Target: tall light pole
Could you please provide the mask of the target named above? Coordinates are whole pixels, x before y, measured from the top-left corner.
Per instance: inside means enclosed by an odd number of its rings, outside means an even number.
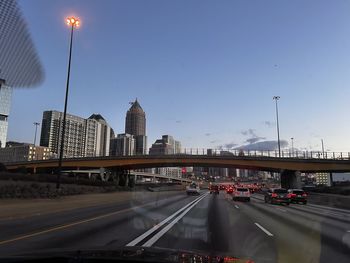
[[[294,157],[294,139],[295,138],[291,137],[292,149],[292,157]]]
[[[280,96],[274,96],[273,99],[275,100],[276,112],[277,127],[278,143],[279,157],[281,157],[281,152],[280,141],[279,126],[278,108],[278,101],[280,98]]]
[[[35,127],[34,143],[34,147],[36,145],[36,141],[37,131],[37,127],[41,124],[38,122],[34,122],[33,124]]]
[[[322,138],[321,140],[322,148],[322,153],[324,159],[324,143]]]
[[[69,54],[68,67],[67,78],[66,87],[65,100],[63,118],[62,129],[60,147],[59,159],[57,172],[57,176],[56,189],[60,189],[60,176],[62,168],[62,161],[64,149],[64,142],[66,123],[66,119],[67,107],[69,88],[70,75],[71,61],[73,39],[73,36],[74,28],[80,26],[80,20],[74,17],[70,17],[66,19],[66,22],[69,27],[70,26],[71,31],[70,32],[70,39]]]

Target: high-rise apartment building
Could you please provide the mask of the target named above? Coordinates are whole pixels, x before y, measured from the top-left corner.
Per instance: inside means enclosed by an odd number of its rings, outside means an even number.
[[[83,157],[85,152],[84,146],[85,144],[85,129],[86,123],[85,119],[80,117],[68,114],[66,116],[66,123],[64,139],[64,147],[63,156],[64,158],[73,157]],[[51,152],[59,155],[61,143],[62,130],[63,118],[63,112],[53,111],[45,111],[43,114],[41,133],[40,145],[42,146],[49,147]]]
[[[147,153],[147,148],[146,125],[146,118],[145,113],[139,103],[137,99],[132,104],[132,105],[128,111],[127,110],[125,125],[125,133],[128,134],[133,135],[135,139],[135,143],[136,145],[135,150],[135,154],[140,155],[138,154],[142,155]]]
[[[110,141],[114,134],[112,129],[105,120],[100,114],[93,114],[86,120],[85,143],[84,147],[85,151],[84,156],[88,157],[95,156],[108,156],[110,149]]]
[[[109,156],[109,144],[113,131],[100,114],[93,114],[87,119],[68,114],[66,116],[66,128],[64,138],[64,146],[63,157],[65,158],[70,157]],[[40,145],[43,146],[49,147],[51,152],[58,154],[60,151],[61,138],[62,134],[63,114],[62,112],[54,111],[45,111],[43,114],[41,133]]]
[[[2,148],[6,146],[7,135],[8,125],[8,118],[10,110],[11,100],[12,91],[11,87],[6,86],[4,80],[0,79],[0,148]]]

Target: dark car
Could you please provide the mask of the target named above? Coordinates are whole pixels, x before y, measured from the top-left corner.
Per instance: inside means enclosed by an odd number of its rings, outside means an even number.
[[[264,203],[279,204],[284,204],[289,205],[291,201],[290,195],[286,189],[282,188],[277,188],[275,189],[269,189],[265,195],[264,201],[266,202]]]
[[[294,203],[300,203],[307,204],[307,195],[305,191],[301,189],[289,189],[288,192],[290,194],[291,202]]]
[[[225,185],[221,184],[223,185],[220,185],[219,190],[225,190],[226,189]]]
[[[214,193],[215,194],[219,194],[219,186],[217,185],[212,185],[208,188],[210,189],[210,194]]]

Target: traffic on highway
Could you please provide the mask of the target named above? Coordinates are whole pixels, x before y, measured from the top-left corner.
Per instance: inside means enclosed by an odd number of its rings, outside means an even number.
[[[261,1],[233,0],[0,0],[0,262],[56,263],[61,262],[244,263],[350,263],[350,28],[350,0],[265,0]]]
[[[349,258],[350,244],[350,214],[348,210],[309,203],[305,204],[305,194],[302,190],[274,188],[266,190],[255,185],[218,184],[214,183],[197,191],[198,185],[194,181],[182,191],[148,192],[142,191],[129,193],[128,199],[121,201],[116,200],[105,204],[65,210],[53,213],[29,215],[21,218],[0,218],[1,232],[0,253],[3,260],[26,259],[64,260],[80,257],[94,262],[98,257],[120,260],[122,254],[127,261],[142,262],[146,257],[155,262],[310,262],[347,262]],[[302,201],[297,203],[299,196],[303,197]],[[19,259],[13,255],[23,255]],[[105,251],[113,251],[112,254]]]

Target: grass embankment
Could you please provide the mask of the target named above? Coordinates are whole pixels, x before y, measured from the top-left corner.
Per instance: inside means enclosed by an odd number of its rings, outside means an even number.
[[[312,188],[308,188],[308,191],[316,193],[335,194],[340,195],[344,195],[349,196],[350,194],[350,185],[346,186],[347,185],[338,185],[330,187],[326,186],[319,186]]]
[[[92,193],[102,193],[125,189],[118,186],[113,182],[105,182],[97,180],[92,180],[81,178],[76,178],[65,176],[61,176],[61,186],[58,192],[56,188],[56,176],[51,174],[24,174],[16,173],[0,172],[0,198],[55,198],[62,196]]]

